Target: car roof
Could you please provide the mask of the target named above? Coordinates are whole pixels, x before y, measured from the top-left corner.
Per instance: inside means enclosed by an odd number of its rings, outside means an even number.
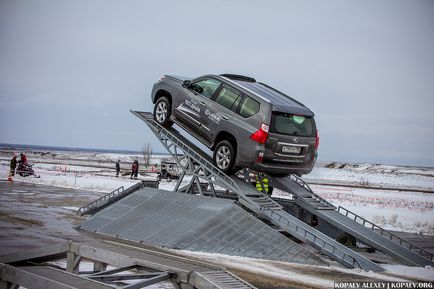
[[[230,83],[233,83],[242,88],[268,102],[272,105],[274,111],[303,115],[308,116],[314,116],[314,113],[308,108],[300,102],[292,98],[272,87],[264,83],[258,82],[253,78],[245,76],[232,74],[223,74],[219,76],[225,80],[229,80]]]

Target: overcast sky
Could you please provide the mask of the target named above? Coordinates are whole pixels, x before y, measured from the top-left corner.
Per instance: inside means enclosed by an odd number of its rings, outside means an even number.
[[[9,143],[98,148],[140,150],[145,143],[151,143],[156,151],[164,152],[163,148],[142,122],[130,113],[129,109],[149,111],[153,109],[150,97],[152,85],[164,74],[184,75],[193,77],[209,73],[234,73],[247,75],[269,84],[299,100],[314,111],[321,140],[319,154],[321,160],[327,160],[434,166],[434,9],[434,1],[346,1],[73,1],[45,0],[33,1],[0,0],[0,142]]]

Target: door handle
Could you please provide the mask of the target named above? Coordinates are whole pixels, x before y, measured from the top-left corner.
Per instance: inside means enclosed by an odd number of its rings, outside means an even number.
[[[200,103],[199,101],[200,105],[205,106],[205,102],[200,101]]]
[[[226,120],[230,119],[226,116],[224,115],[223,115],[221,117]]]

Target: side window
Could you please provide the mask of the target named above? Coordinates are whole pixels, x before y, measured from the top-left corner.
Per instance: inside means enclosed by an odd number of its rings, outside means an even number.
[[[220,90],[215,100],[216,103],[218,103],[223,106],[230,110],[234,110],[237,106],[241,98],[240,93],[235,90],[229,88],[225,86]]]
[[[197,92],[204,96],[208,98],[211,98],[214,93],[219,86],[221,82],[214,79],[203,79],[198,81],[191,84],[190,89]]]
[[[259,112],[260,107],[260,103],[255,100],[251,98],[246,96],[241,103],[240,110],[239,114],[244,117],[246,118],[251,116]]]

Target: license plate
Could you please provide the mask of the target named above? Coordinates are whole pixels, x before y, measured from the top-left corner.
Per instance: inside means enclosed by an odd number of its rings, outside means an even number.
[[[289,146],[282,146],[282,152],[284,153],[288,153],[299,154],[301,151],[301,147]]]

